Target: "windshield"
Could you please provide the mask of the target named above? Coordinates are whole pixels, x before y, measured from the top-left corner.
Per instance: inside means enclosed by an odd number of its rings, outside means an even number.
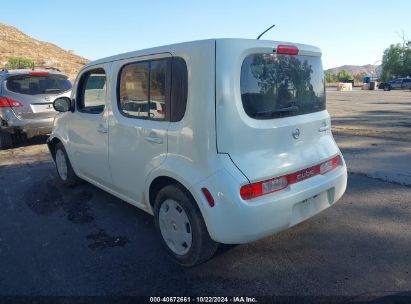
[[[16,93],[29,95],[48,94],[58,94],[70,90],[72,86],[71,82],[65,76],[61,75],[44,75],[40,76],[24,75],[19,75],[7,78],[7,88],[8,90]]]
[[[256,54],[247,56],[242,64],[241,75],[241,94],[243,106],[245,111],[251,118],[258,119],[268,119],[294,116],[325,110],[325,92],[322,63],[320,57],[307,56],[279,55],[272,53]]]

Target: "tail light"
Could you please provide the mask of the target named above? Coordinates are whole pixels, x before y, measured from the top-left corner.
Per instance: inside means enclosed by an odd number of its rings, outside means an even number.
[[[164,115],[164,111],[162,110],[157,110],[157,113],[163,115]]]
[[[49,72],[35,71],[33,72],[28,72],[28,75],[49,75]]]
[[[240,195],[244,200],[248,200],[254,198],[267,194],[279,191],[286,188],[288,185],[296,183],[317,175],[321,174],[325,174],[330,171],[336,168],[340,165],[341,161],[341,157],[338,155],[331,159],[314,166],[286,175],[263,181],[242,186],[240,189]]]
[[[20,102],[9,98],[4,97],[0,97],[0,107],[9,107],[11,108],[16,107],[20,107],[24,105]]]
[[[270,193],[282,190],[288,186],[288,181],[286,176],[280,177],[264,181],[243,186],[240,190],[240,194],[242,198],[246,200],[260,196]]]
[[[276,51],[277,54],[292,55],[298,55],[299,51],[300,50],[296,47],[291,45],[278,45]]]

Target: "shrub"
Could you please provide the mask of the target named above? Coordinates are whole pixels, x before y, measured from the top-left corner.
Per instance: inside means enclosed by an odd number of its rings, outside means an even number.
[[[7,63],[6,64],[6,68],[9,69],[26,69],[33,68],[34,66],[34,61],[28,58],[23,57],[19,57],[15,56],[17,57],[11,57],[9,58]]]

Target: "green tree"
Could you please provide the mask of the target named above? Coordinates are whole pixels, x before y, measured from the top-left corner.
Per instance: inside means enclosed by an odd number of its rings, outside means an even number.
[[[296,95],[303,94],[310,88],[311,75],[313,72],[311,65],[306,61],[302,62],[298,57],[293,57],[281,56],[274,60],[269,56],[262,54],[253,56],[253,62],[251,65],[251,70],[254,77],[259,80],[258,85],[262,94],[272,94],[283,86],[288,87],[289,83],[296,91]]]
[[[6,68],[9,69],[26,69],[33,68],[34,66],[34,61],[28,58],[23,57],[19,57],[15,56],[17,57],[11,57],[9,58],[7,63],[6,64]]]
[[[337,77],[338,81],[343,82],[344,82],[348,80],[352,80],[354,79],[352,75],[352,74],[347,71],[343,69],[339,73],[338,71]]]
[[[399,44],[394,44],[387,48],[384,52],[382,61],[382,65],[381,80],[385,81],[397,78],[411,76],[411,50],[408,48]]]
[[[332,73],[325,73],[325,79],[327,83],[336,83],[338,81],[337,76],[336,74]]]

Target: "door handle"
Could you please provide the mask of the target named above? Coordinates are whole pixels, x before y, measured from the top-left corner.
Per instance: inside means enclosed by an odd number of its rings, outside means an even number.
[[[147,136],[145,139],[149,142],[158,144],[162,144],[163,143],[163,139],[159,137],[151,136]]]
[[[104,125],[99,125],[97,129],[98,132],[103,134],[108,133],[108,129],[103,126]]]
[[[325,126],[321,127],[317,130],[320,132],[323,132],[329,130],[330,129],[330,125]]]

